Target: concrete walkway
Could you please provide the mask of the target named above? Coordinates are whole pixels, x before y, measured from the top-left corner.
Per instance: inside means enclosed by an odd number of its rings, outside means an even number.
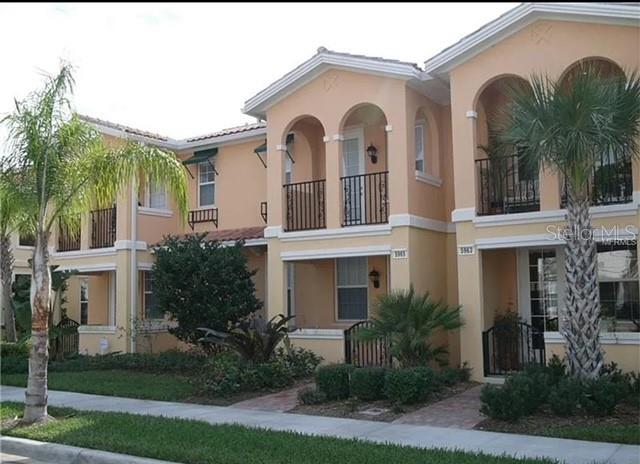
[[[263,411],[285,412],[295,408],[298,404],[298,392],[302,389],[307,387],[312,384],[306,384],[304,385],[300,385],[293,388],[270,394],[265,395],[235,403],[228,407]]]
[[[640,446],[622,445],[468,430],[377,422],[240,409],[236,408],[143,400],[55,391],[49,391],[49,404],[53,406],[68,407],[80,410],[122,412],[144,415],[160,416],[200,420],[213,424],[234,424],[280,431],[293,431],[305,434],[359,439],[379,443],[390,443],[425,448],[444,448],[521,457],[546,457],[570,464],[584,464],[598,462],[617,464],[638,464],[640,456]],[[1,386],[0,400],[24,402],[24,388]]]
[[[473,429],[474,426],[484,420],[484,416],[479,411],[481,404],[480,397],[480,393],[483,386],[480,385],[438,402],[429,405],[396,419],[393,423],[398,424],[427,425],[437,427],[442,427],[464,429]]]

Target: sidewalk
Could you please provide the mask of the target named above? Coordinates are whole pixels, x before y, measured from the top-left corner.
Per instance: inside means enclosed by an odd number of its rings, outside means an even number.
[[[105,411],[201,420],[213,424],[234,424],[280,431],[293,431],[304,434],[329,436],[341,438],[352,438],[381,443],[389,443],[426,448],[445,448],[499,455],[504,454],[519,457],[546,457],[570,464],[604,463],[621,464],[638,464],[640,456],[640,446],[590,442],[469,430],[398,424],[252,410],[234,408],[144,400],[55,391],[49,391],[49,405],[89,411]],[[24,388],[1,386],[0,400],[24,402]]]

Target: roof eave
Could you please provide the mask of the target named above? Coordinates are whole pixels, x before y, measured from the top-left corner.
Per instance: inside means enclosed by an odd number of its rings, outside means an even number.
[[[640,8],[636,5],[573,3],[525,3],[514,8],[457,43],[440,53],[425,61],[425,73],[442,76],[461,63],[485,50],[497,42],[520,30],[535,21],[542,19],[550,19],[605,23],[636,26],[640,25]]]
[[[246,101],[242,111],[246,114],[256,117],[264,118],[267,109],[311,80],[324,71],[331,69],[341,69],[408,80],[416,79],[421,80],[423,72],[411,64],[403,63],[385,62],[369,58],[353,56],[347,56],[329,53],[319,53],[308,60]]]

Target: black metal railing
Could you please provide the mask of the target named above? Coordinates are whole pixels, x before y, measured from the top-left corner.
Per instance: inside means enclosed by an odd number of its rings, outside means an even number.
[[[317,180],[287,184],[283,185],[285,195],[286,207],[286,231],[296,231],[326,228],[325,197],[325,179]]]
[[[351,176],[341,177],[343,200],[343,215],[342,226],[348,226],[357,225],[380,224],[388,222],[388,171]]]
[[[388,339],[381,339],[373,341],[363,341],[358,339],[358,334],[362,329],[370,327],[372,323],[371,321],[360,321],[344,331],[345,353],[345,363],[360,366],[392,366],[392,358],[390,352]]]
[[[267,202],[265,201],[260,203],[260,213],[263,220],[266,225],[268,219],[268,215]]]
[[[482,333],[484,366],[484,375],[503,375],[522,370],[525,365],[533,363],[544,365],[546,361],[545,350],[544,333],[523,322],[519,322],[505,326],[495,326]]]
[[[91,237],[90,248],[101,248],[113,246],[116,238],[116,207],[114,207],[95,210],[91,211]]]
[[[78,331],[79,323],[69,318],[64,317],[55,327],[55,336],[52,341],[51,353],[55,359],[61,359],[68,355],[77,354],[79,350],[79,335]]]
[[[475,161],[479,184],[478,215],[508,214],[535,211],[540,209],[539,186],[539,174],[537,169],[527,164],[520,155],[512,155],[480,159]]]
[[[57,251],[63,252],[66,251],[71,251],[80,250],[81,244],[81,235],[80,230],[75,230],[67,224],[59,223],[58,234],[58,242]]]
[[[35,236],[36,235],[27,233],[25,234],[20,234],[19,237],[19,245],[22,246],[35,246]]]
[[[214,224],[217,229],[218,225],[218,208],[209,208],[207,209],[203,209],[193,210],[189,211],[188,219],[188,223],[193,231],[195,224],[201,223],[205,223],[210,222]]]
[[[630,157],[623,157],[610,153],[601,156],[599,160],[595,163],[591,177],[587,185],[587,189],[592,205],[605,205],[627,203],[631,202],[633,198],[632,162]],[[566,208],[567,200],[567,184],[566,179],[562,182],[561,197],[561,206]]]

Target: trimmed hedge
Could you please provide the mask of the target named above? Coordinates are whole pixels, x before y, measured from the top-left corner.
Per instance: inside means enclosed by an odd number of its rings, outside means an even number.
[[[315,380],[317,388],[326,395],[327,399],[331,400],[340,399],[347,399],[350,395],[350,375],[356,367],[345,364],[330,364],[318,368],[315,375]]]
[[[362,367],[354,370],[351,375],[350,396],[366,401],[372,401],[379,400],[384,398],[385,377],[387,372],[386,368],[378,367]]]
[[[439,381],[437,378],[435,370],[427,367],[418,367],[416,368],[410,368],[389,370],[386,375],[384,391],[386,397],[394,403],[405,404],[414,403],[425,399],[439,388]]]

